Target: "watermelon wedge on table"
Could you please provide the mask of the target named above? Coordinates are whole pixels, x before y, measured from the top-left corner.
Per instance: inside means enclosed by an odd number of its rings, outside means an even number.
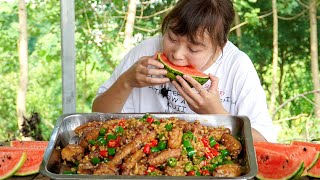
[[[23,165],[27,158],[26,153],[23,151],[16,151],[12,152],[2,151],[0,149],[0,179],[4,179],[8,178],[18,171],[22,165]]]
[[[300,176],[304,169],[304,164],[302,160],[295,158],[289,157],[286,155],[282,153],[274,151],[271,151],[262,147],[257,147],[256,145],[255,149],[258,167],[258,172],[256,176],[259,179],[289,179],[296,178]]]
[[[319,158],[315,165],[310,169],[307,171],[307,175],[311,177],[318,178],[320,178],[320,158]],[[316,148],[316,149],[320,154],[320,144],[308,142],[298,141],[292,141],[292,143],[290,144],[301,146],[307,146]]]
[[[23,151],[26,155],[26,159],[22,166],[13,174],[16,176],[24,176],[34,174],[39,172],[40,166],[41,163],[43,158],[44,152],[46,150],[42,149],[30,148],[12,147],[0,147],[0,152],[9,152],[7,153],[13,152],[18,152],[23,153]]]
[[[286,144],[275,143],[265,142],[255,142],[254,145],[255,147],[259,147],[273,151],[280,152],[292,158],[294,158],[301,159],[304,163],[305,167],[305,171],[302,175],[306,175],[307,171],[308,170],[312,168],[315,165],[319,158],[319,153],[316,149],[316,148],[308,146],[302,146]]]
[[[21,141],[15,140],[10,142],[10,146],[15,147],[31,148],[33,148],[46,149],[48,145],[48,141]]]

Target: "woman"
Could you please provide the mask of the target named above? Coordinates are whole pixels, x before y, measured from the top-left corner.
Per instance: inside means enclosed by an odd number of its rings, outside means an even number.
[[[248,116],[251,122],[253,136],[255,141],[275,140],[272,134],[274,134],[271,120],[268,113],[265,94],[250,58],[227,39],[234,14],[233,6],[231,0],[180,0],[172,10],[165,18],[162,24],[162,36],[153,37],[140,43],[127,54],[108,80],[98,89],[98,95],[93,103],[92,111],[109,112],[137,113],[154,112],[178,113],[219,114],[242,115]],[[209,75],[210,80],[202,85],[189,76],[177,76],[175,81],[171,81],[164,76],[167,72],[163,64],[159,62],[154,54],[159,51],[163,52],[174,65],[181,66],[190,66]],[[193,85],[192,89],[189,84]]]

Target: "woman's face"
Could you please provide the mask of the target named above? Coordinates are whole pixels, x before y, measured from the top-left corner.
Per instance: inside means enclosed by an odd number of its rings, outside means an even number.
[[[200,71],[204,71],[214,63],[215,56],[214,49],[215,49],[212,45],[209,35],[205,33],[201,36],[199,35],[195,40],[195,42],[191,42],[186,36],[180,36],[172,32],[169,28],[166,32],[163,37],[163,51],[168,58],[170,62],[178,66],[191,66],[196,69]]]

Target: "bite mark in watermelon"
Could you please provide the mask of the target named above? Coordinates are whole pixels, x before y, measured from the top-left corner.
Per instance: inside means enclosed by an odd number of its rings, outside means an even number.
[[[15,140],[17,141],[11,141],[10,144],[11,147],[16,147],[31,148],[46,149],[48,145],[48,141],[21,141]]]
[[[168,77],[171,81],[175,80],[177,75],[183,76],[185,74],[190,76],[197,81],[202,85],[206,83],[209,79],[209,76],[206,74],[193,68],[192,66],[178,66],[171,63],[164,53],[159,52],[158,55],[158,59],[163,65],[164,63],[164,69],[168,70],[167,71],[166,77]]]
[[[22,165],[23,165],[27,158],[27,156],[25,152],[21,151],[10,152],[2,151],[0,149],[0,179],[5,179],[11,176],[20,169]]]
[[[304,163],[300,160],[295,158],[291,158],[287,156],[286,155],[275,151],[271,151],[267,149],[260,147],[255,147],[257,161],[258,167],[258,172],[256,176],[259,179],[291,179],[300,176],[300,175],[304,168]]]
[[[305,173],[304,171],[303,175],[306,175],[307,171],[308,170],[313,167],[318,160],[319,156],[319,154],[316,149],[317,148],[306,146],[301,146],[285,144],[276,143],[264,142],[255,142],[254,145],[256,147],[261,147],[269,150],[283,153],[288,156],[292,158],[295,158],[300,159],[304,162],[305,168]]]
[[[24,176],[34,174],[39,172],[40,166],[43,159],[44,152],[45,150],[44,149],[28,148],[10,147],[0,147],[0,152],[25,152],[26,156],[26,159],[22,166],[13,174],[16,176]]]
[[[318,178],[320,178],[320,158],[319,156],[318,160],[312,168],[307,171],[307,175],[311,177]],[[316,148],[316,150],[317,150],[319,154],[320,152],[320,144],[308,142],[298,141],[292,141],[292,143],[290,144],[301,146],[307,146]]]

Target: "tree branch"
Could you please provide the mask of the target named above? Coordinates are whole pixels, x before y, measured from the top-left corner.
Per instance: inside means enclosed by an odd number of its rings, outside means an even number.
[[[247,24],[249,22],[246,21],[244,22],[243,22],[231,28],[230,31],[231,32],[236,29],[241,27],[242,26]],[[272,12],[269,12],[269,13],[262,15],[258,16],[258,19],[261,19],[266,17],[272,15]]]
[[[299,4],[303,6],[304,8],[309,9],[309,6],[308,5],[304,3],[299,0],[297,0]]]
[[[304,10],[297,14],[297,15],[290,17],[286,17],[278,16],[279,19],[284,20],[292,20],[297,18],[301,16],[307,12],[308,10],[309,9],[304,9]]]
[[[136,26],[134,26],[134,28],[139,30],[147,32],[152,33],[156,32],[160,30],[160,27],[156,29],[148,29]]]
[[[147,16],[139,17],[139,16],[135,18],[140,19],[147,19],[158,15],[167,12],[165,11],[169,11],[174,7],[172,6],[168,8],[161,11],[159,11],[151,15]]]
[[[279,106],[274,112],[272,116],[272,120],[273,119],[275,115],[276,115],[278,111],[290,102],[300,97],[304,98],[305,100],[306,98],[309,103],[310,101],[309,99],[304,96],[306,95],[316,93],[320,93],[320,89],[319,89],[317,90],[316,90],[305,92],[301,94],[299,94],[289,99]],[[315,104],[311,101],[314,106]]]
[[[302,117],[308,117],[308,114],[299,114],[299,115],[287,118],[276,120],[272,122],[274,122],[278,123],[279,122],[290,121],[291,120],[300,119]]]

